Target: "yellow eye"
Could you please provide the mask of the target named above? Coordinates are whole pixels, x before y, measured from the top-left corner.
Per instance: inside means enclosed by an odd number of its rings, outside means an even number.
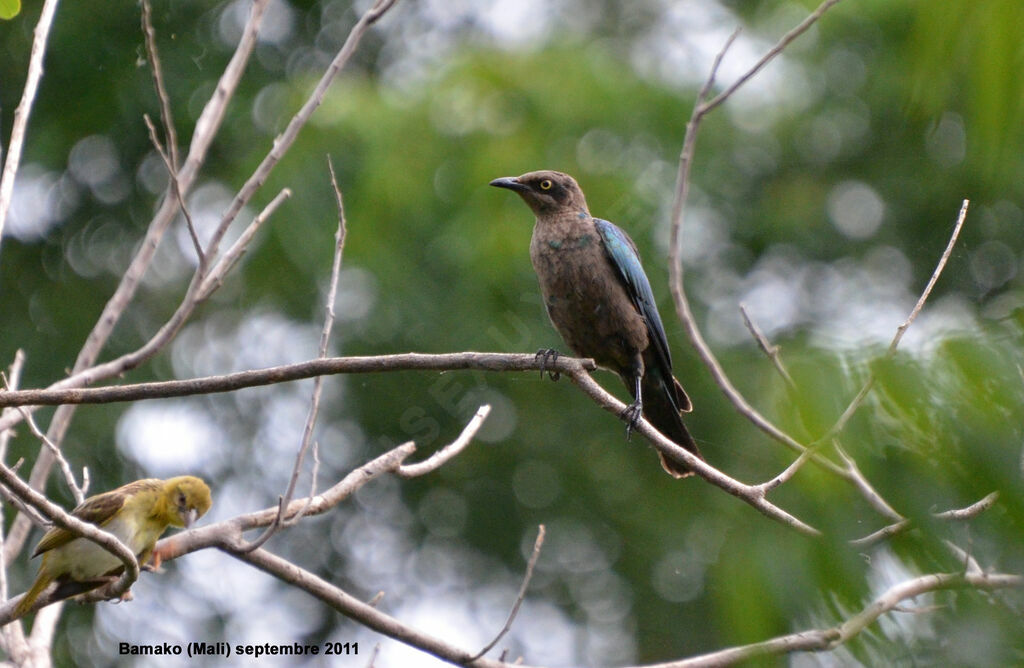
[[[546,179],[542,181],[539,183],[541,189],[546,191],[551,189],[553,184],[551,180]]]

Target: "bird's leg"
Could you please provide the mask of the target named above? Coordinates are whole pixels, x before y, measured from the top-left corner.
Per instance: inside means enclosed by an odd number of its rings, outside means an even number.
[[[641,386],[642,376],[642,372],[636,373],[633,378],[634,382],[634,401],[626,407],[620,416],[627,422],[626,431],[627,440],[630,440],[632,430],[636,428],[643,413],[643,406]]]
[[[557,381],[560,377],[560,372],[546,368],[549,363],[554,364],[560,355],[558,350],[551,348],[541,348],[535,355],[535,360],[540,361],[540,369],[542,379],[546,370],[551,381]]]

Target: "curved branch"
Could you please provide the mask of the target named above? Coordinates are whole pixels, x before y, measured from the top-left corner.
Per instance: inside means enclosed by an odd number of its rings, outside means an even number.
[[[973,518],[992,507],[998,499],[999,492],[992,492],[980,500],[966,507],[953,509],[931,514],[935,519],[947,521],[965,521]],[[891,537],[905,532],[913,527],[913,522],[907,518],[901,518],[896,521],[868,535],[850,541],[851,545],[862,548],[871,546]]]

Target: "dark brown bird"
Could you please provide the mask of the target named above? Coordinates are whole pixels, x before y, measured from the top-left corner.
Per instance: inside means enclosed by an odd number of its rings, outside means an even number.
[[[537,216],[529,251],[549,316],[557,331],[577,356],[593,358],[598,365],[617,373],[635,399],[624,415],[631,428],[641,414],[667,437],[701,458],[699,450],[680,417],[693,408],[687,395],[672,374],[672,364],[666,335],[635,244],[623,230],[608,221],[591,217],[582,191],[570,175],[553,171],[539,171],[492,180],[489,185],[512,190],[519,194]],[[684,463],[666,458],[659,450],[664,469],[676,478],[692,474]]]

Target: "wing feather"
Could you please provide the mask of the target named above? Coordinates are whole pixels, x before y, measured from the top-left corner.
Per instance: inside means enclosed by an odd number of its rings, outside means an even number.
[[[625,231],[608,221],[595,218],[594,222],[608,256],[622,280],[628,294],[647,325],[648,334],[665,378],[671,378],[672,363],[666,334],[660,317],[649,281],[643,269],[638,251],[635,244]]]
[[[73,516],[83,521],[102,527],[122,509],[126,501],[132,496],[144,490],[162,487],[162,481],[158,479],[143,479],[128,484],[116,489],[90,497],[70,512]],[[75,539],[76,535],[60,527],[54,527],[47,531],[36,547],[32,557],[65,545]]]

